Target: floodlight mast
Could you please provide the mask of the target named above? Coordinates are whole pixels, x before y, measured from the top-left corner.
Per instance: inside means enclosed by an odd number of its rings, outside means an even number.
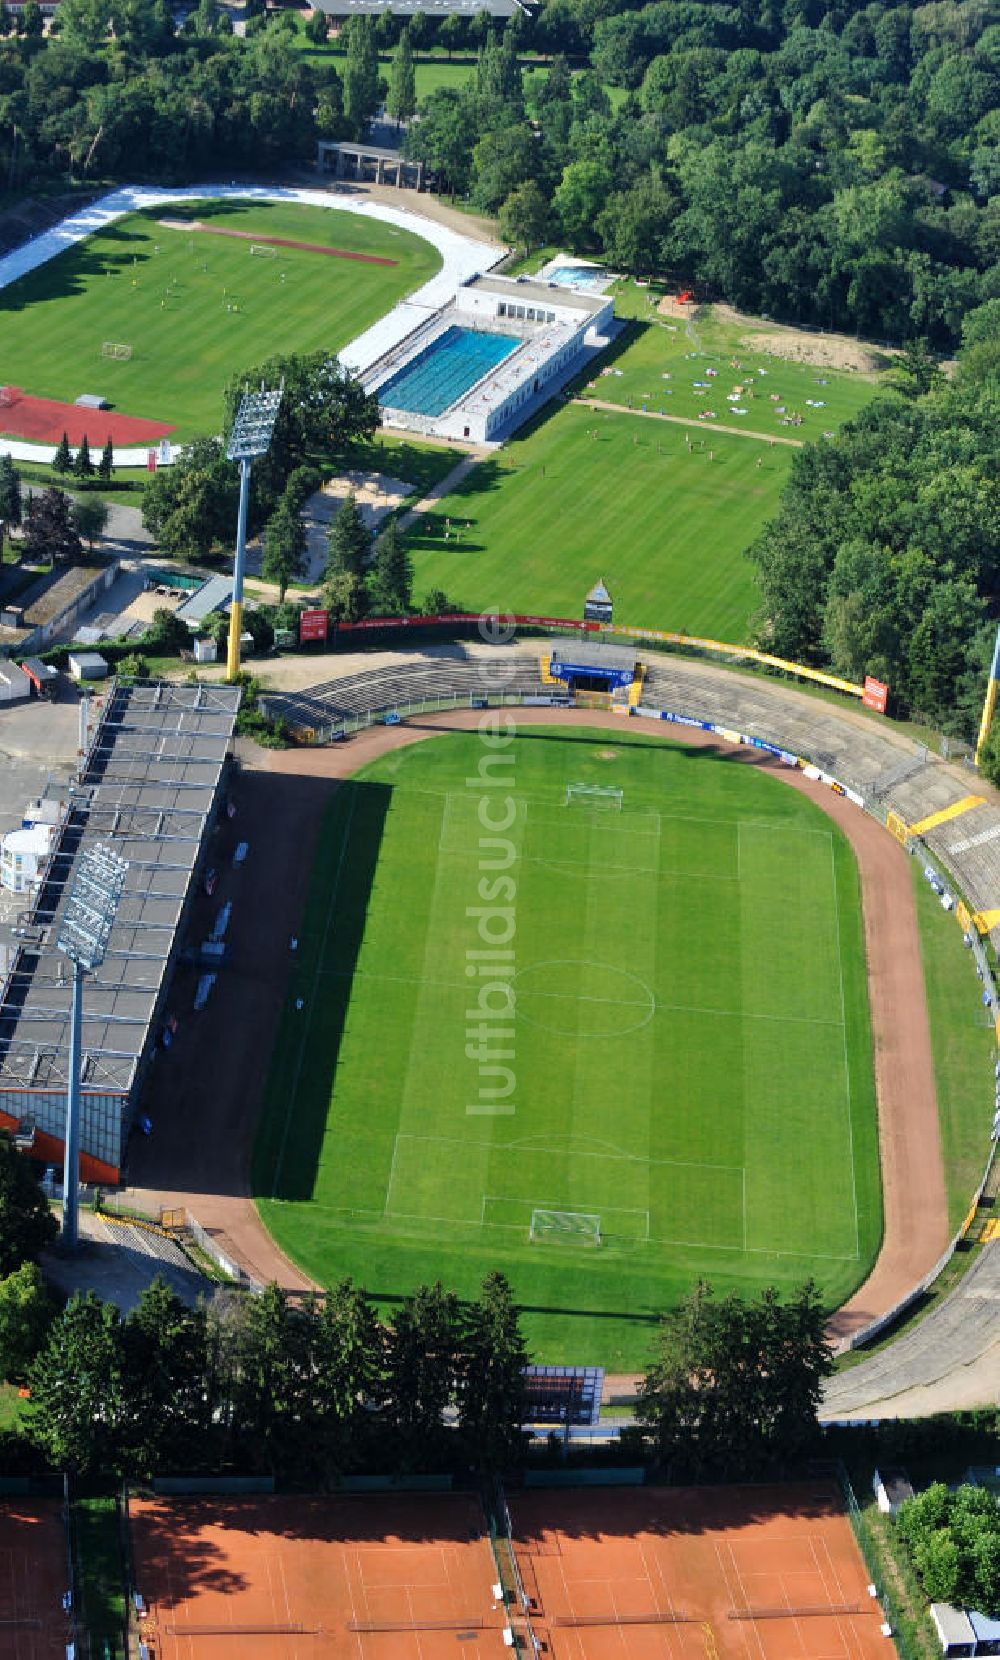
[[[266,453],[269,447],[282,396],[282,386],[274,390],[261,389],[257,392],[243,394],[227,447],[227,459],[238,461],[240,470],[240,488],[232,599],[230,613],[227,659],[227,680],[231,682],[238,678],[240,670],[240,645],[242,630],[243,591],[246,545],[246,527],[251,460]]]
[[[72,962],[73,970],[64,1162],[63,1245],[68,1251],[77,1249],[78,1229],[82,996],[84,975],[102,965],[124,886],[128,863],[100,842],[87,849],[81,856],[59,925],[56,946]]]

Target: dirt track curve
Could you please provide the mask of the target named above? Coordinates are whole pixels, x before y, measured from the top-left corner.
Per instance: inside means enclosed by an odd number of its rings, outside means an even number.
[[[299,1291],[311,1284],[278,1248],[262,1225],[250,1195],[250,1154],[268,1066],[282,1010],[290,961],[289,942],[300,926],[323,811],[338,782],[383,753],[449,730],[475,727],[480,715],[466,710],[422,717],[402,726],[370,728],[346,743],[324,749],[271,752],[250,749],[234,792],[236,819],[217,833],[248,839],[251,852],[240,875],[230,934],[233,967],[219,979],[211,1007],[211,1030],[191,1017],[184,1018],[166,1064],[154,1070],[147,1098],[154,1129],[151,1139],[133,1138],[129,1179],[142,1206],[184,1205],[254,1277]],[[878,1105],[885,1224],[882,1250],[868,1279],[831,1320],[830,1335],[839,1340],[894,1304],[937,1261],[948,1239],[947,1210],[931,1050],[913,892],[906,854],[885,831],[850,802],[756,750],[730,750],[711,735],[685,728],[682,742],[719,747],[739,764],[758,766],[814,801],[844,830],[857,856],[861,879]],[[522,724],[563,724],[621,731],[621,717],[602,712],[528,708],[517,711]]]

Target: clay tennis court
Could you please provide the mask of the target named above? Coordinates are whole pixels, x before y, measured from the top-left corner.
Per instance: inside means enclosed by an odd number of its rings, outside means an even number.
[[[0,1655],[15,1660],[42,1660],[72,1640],[71,1622],[63,1608],[63,1597],[68,1588],[68,1558],[59,1500],[20,1499],[0,1502]]]
[[[261,234],[241,229],[209,224],[199,221],[161,219],[157,222],[165,228],[209,234],[245,240],[253,244],[311,252],[330,257],[386,267],[395,267],[399,262],[391,257],[378,256],[358,251],[352,251],[306,241]]]
[[[151,1660],[229,1660],[237,1653],[248,1660],[318,1660],[318,1656],[349,1656],[358,1660],[441,1660],[459,1651],[463,1660],[493,1660],[505,1653],[503,1606],[494,1607],[496,1570],[478,1497],[463,1494],[340,1498],[164,1498],[130,1501],[134,1587],[145,1603],[139,1634]]]
[[[101,449],[109,437],[116,446],[152,444],[176,430],[173,424],[83,407],[72,403],[32,396],[19,387],[0,387],[0,433],[31,441],[58,444],[64,432],[71,446],[78,446],[86,435],[91,449]]]
[[[566,1492],[541,1491],[510,1496],[515,1554],[529,1603],[531,1628],[555,1660],[875,1660],[893,1654],[881,1629],[882,1616],[834,1485],[819,1484],[693,1489],[622,1488]]]

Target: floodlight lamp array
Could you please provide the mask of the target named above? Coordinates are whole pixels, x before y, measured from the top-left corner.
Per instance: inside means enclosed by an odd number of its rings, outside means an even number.
[[[236,461],[250,460],[266,453],[270,443],[282,396],[282,387],[272,390],[263,390],[245,394],[241,401],[227,446],[227,459]]]
[[[103,962],[118,905],[123,891],[128,863],[99,842],[85,851],[80,860],[60,922],[56,945],[59,950],[86,971],[92,971]]]

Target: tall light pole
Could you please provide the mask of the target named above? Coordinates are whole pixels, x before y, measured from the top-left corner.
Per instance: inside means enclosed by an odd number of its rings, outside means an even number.
[[[58,949],[72,961],[73,973],[64,1160],[63,1243],[68,1251],[76,1248],[78,1240],[79,1147],[81,1106],[80,1089],[83,978],[102,964],[124,885],[128,862],[99,842],[85,851],[81,856],[60,922],[56,944]]]
[[[281,387],[276,390],[264,390],[245,394],[241,401],[227,447],[227,458],[238,462],[240,470],[240,488],[233,591],[230,615],[227,661],[227,679],[231,682],[239,678],[248,494],[252,459],[267,453],[282,396]]]

